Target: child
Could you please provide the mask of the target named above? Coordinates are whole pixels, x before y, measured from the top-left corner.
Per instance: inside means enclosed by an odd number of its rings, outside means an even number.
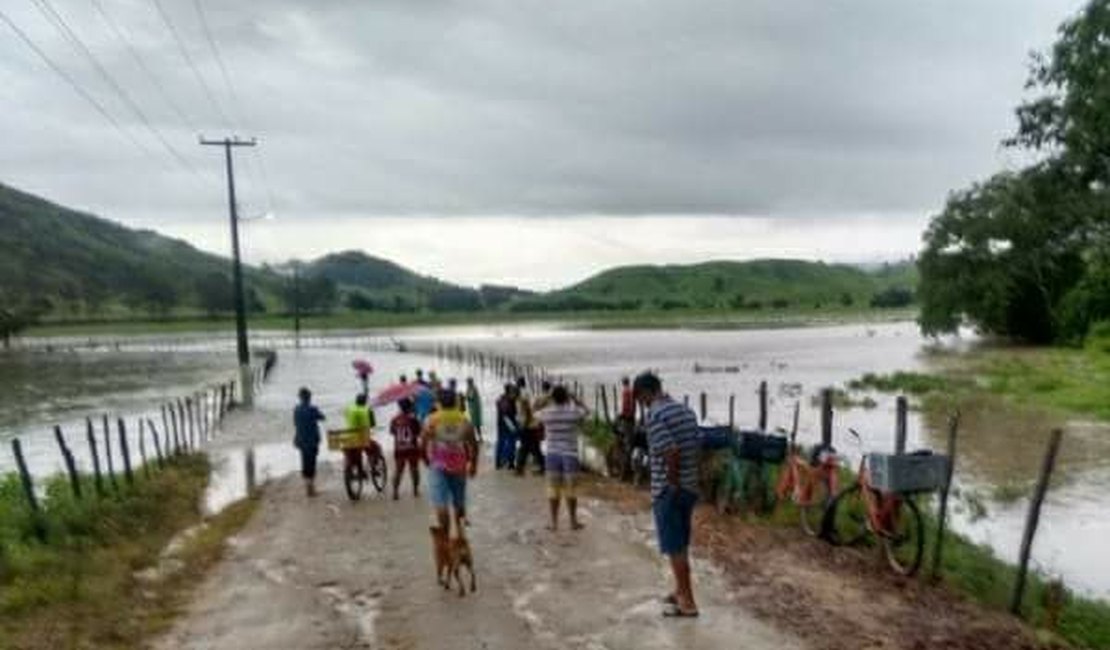
[[[390,424],[390,433],[394,439],[395,471],[393,481],[393,499],[397,500],[399,496],[399,487],[406,464],[410,469],[414,497],[419,495],[419,466],[421,459],[421,454],[419,437],[421,428],[421,424],[414,414],[414,405],[411,400],[405,399],[398,403],[400,411],[392,420]]]

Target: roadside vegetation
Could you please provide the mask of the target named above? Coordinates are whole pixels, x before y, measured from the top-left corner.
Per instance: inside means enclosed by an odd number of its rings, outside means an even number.
[[[67,478],[59,476],[46,482],[42,518],[37,521],[27,505],[16,475],[7,475],[0,479],[0,647],[25,649],[72,648],[132,648],[144,645],[145,640],[168,626],[188,591],[223,554],[226,539],[240,528],[252,514],[256,503],[248,498],[205,520],[199,508],[209,474],[208,460],[200,454],[173,458],[164,469],[147,475],[136,471],[134,486],[123,485],[101,498],[95,497],[94,482],[83,476],[85,498],[79,501],[73,498]]]

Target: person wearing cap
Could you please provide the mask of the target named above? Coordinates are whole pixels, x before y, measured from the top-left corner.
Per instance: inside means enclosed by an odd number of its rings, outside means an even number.
[[[660,379],[649,371],[638,375],[633,383],[633,392],[637,401],[647,409],[647,430],[651,471],[652,508],[661,553],[669,558],[675,583],[675,590],[665,597],[663,615],[669,617],[697,617],[698,611],[692,589],[689,553],[693,509],[697,500],[698,464],[700,449],[697,420],[693,411],[664,393]]]

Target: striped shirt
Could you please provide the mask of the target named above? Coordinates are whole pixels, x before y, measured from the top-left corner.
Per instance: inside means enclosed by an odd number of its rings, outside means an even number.
[[[552,403],[535,414],[536,418],[543,424],[547,441],[547,453],[578,458],[578,439],[586,413],[582,407],[572,403],[568,403],[561,405]]]
[[[661,496],[667,484],[666,453],[673,449],[679,449],[679,484],[681,488],[696,494],[698,490],[698,467],[700,448],[697,419],[693,411],[667,396],[663,396],[652,403],[647,415],[648,439],[651,467],[651,491],[653,499]]]

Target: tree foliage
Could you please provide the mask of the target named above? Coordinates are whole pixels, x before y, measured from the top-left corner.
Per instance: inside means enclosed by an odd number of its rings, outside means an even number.
[[[1035,96],[1017,108],[1018,130],[1007,144],[1039,151],[1042,161],[1016,173],[1005,172],[952,194],[925,234],[925,248],[918,262],[920,274],[921,328],[927,335],[954,331],[966,318],[984,332],[1039,343],[1081,339],[1096,320],[1110,318],[1110,254],[1108,190],[1110,179],[1110,0],[1092,0],[1079,15],[1060,26],[1059,39],[1047,54],[1034,55],[1027,87]]]

